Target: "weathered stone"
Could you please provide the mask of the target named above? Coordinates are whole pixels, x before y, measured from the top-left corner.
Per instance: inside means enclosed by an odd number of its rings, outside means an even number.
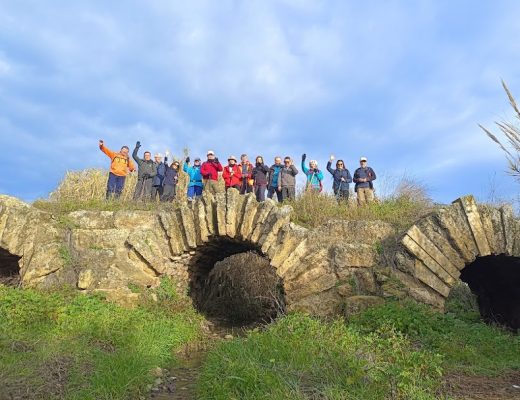
[[[226,195],[223,193],[216,193],[215,198],[216,216],[217,224],[215,234],[221,236],[226,236]]]
[[[382,297],[374,296],[353,296],[345,299],[344,310],[344,317],[349,318],[366,310],[375,307],[379,306],[385,303],[385,301]]]
[[[242,203],[239,201],[240,197],[241,197],[237,189],[232,188],[227,190],[226,194],[225,223],[225,231],[226,235],[232,238],[236,237],[237,219],[239,220],[240,216],[237,217],[237,213],[239,206]]]
[[[402,241],[403,245],[419,260],[421,260],[423,264],[448,285],[453,285],[456,280],[434,259],[414,240],[407,234],[404,237]]]
[[[275,268],[279,268],[289,257],[294,250],[303,242],[308,232],[306,228],[290,223],[283,228],[287,233],[284,237],[283,241],[277,248],[275,254],[271,258],[271,263]],[[280,268],[279,273],[286,272]]]
[[[329,220],[326,224],[315,229],[317,236],[339,240],[345,243],[355,243],[371,245],[380,242],[382,242],[395,235],[395,228],[388,223],[381,221],[368,221],[354,220],[350,221],[342,220]]]
[[[269,249],[276,239],[279,231],[283,226],[289,224],[291,216],[293,209],[289,206],[283,206],[277,210],[274,219],[269,229],[265,229],[260,238],[258,243],[262,246],[262,252],[267,253]]]
[[[490,248],[487,239],[481,220],[479,212],[473,196],[465,196],[456,200],[462,207],[466,215],[467,220],[477,247],[480,256],[486,256],[491,254]]]
[[[450,287],[434,273],[420,260],[416,260],[415,265],[415,277],[436,291],[443,296],[447,297],[450,291]]]
[[[341,311],[343,299],[338,293],[335,287],[325,291],[323,291],[295,301],[290,301],[287,307],[287,311],[299,311],[322,317],[328,317],[337,316]]]
[[[78,277],[78,281],[77,286],[80,289],[89,289],[92,285],[94,280],[93,278],[93,274],[91,269],[88,269],[81,271]]]
[[[455,201],[447,210],[452,221],[460,234],[460,239],[464,244],[465,247],[469,250],[470,254],[470,262],[474,260],[479,254],[479,250],[476,243],[472,232],[468,222],[466,214],[460,202]]]
[[[407,232],[407,234],[421,249],[425,251],[428,255],[432,259],[445,271],[452,277],[456,280],[460,275],[458,268],[454,265],[451,262],[441,250],[433,243],[429,239],[417,226],[412,226]],[[428,261],[423,260],[427,266],[428,265]],[[406,246],[405,240],[404,238],[403,242]],[[419,258],[421,257],[417,254],[416,254]],[[410,251],[412,250],[408,248]]]
[[[218,234],[218,224],[216,212],[216,203],[214,198],[212,194],[204,190],[201,198],[206,216],[206,221],[208,229],[208,234],[209,236],[213,235]]]
[[[88,211],[82,210],[80,211],[75,211],[68,214],[64,217],[63,222],[67,224],[71,224],[73,228],[88,229],[108,229],[115,228],[114,221],[114,211]]]
[[[441,252],[458,271],[465,267],[465,262],[464,260],[450,242],[444,230],[439,226],[437,224],[433,217],[427,217],[421,221],[416,225],[421,231]]]
[[[461,255],[465,262],[473,262],[477,255],[477,250],[472,237],[462,230],[461,226],[466,224],[456,222],[451,214],[451,208],[446,208],[438,211],[434,216],[438,223],[448,234],[451,241],[460,255]]]
[[[202,200],[197,198],[193,203],[193,209],[195,226],[197,231],[197,244],[200,244],[208,242],[210,234],[207,221],[206,210]]]
[[[254,223],[254,227],[249,239],[252,243],[257,243],[263,231],[263,225],[266,221],[271,213],[276,212],[276,206],[273,200],[267,198],[266,201],[260,204],[258,208]]]
[[[182,222],[183,232],[186,238],[189,247],[193,248],[197,247],[197,242],[195,224],[193,214],[190,209],[187,205],[184,204],[179,207],[178,211],[178,215],[179,215]]]
[[[244,206],[242,219],[239,230],[240,234],[240,238],[245,239],[249,239],[254,227],[253,223],[254,223],[256,216],[258,207],[258,203],[254,194],[250,193],[245,195]]]
[[[179,255],[183,253],[189,249],[188,244],[184,236],[181,225],[178,220],[177,216],[175,214],[163,212],[159,212],[159,218],[160,224],[166,235],[169,240],[170,247],[173,254]]]
[[[511,255],[513,250],[514,242],[514,234],[515,234],[513,225],[514,217],[513,210],[510,205],[506,205],[501,207],[500,211],[501,211],[503,229],[504,233],[505,243],[505,252],[507,255]]]

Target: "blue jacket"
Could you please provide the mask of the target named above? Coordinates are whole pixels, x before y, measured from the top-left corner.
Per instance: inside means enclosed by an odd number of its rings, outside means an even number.
[[[273,187],[278,188],[278,181],[280,172],[283,167],[283,165],[282,164],[278,165],[274,164],[270,167],[268,174],[269,187]]]
[[[189,176],[190,180],[188,184],[188,187],[197,186],[203,187],[202,176],[200,170],[200,165],[199,167],[195,166],[190,166],[186,163],[184,163],[183,167],[183,171],[187,173]]]
[[[306,166],[304,161],[302,161],[302,169],[305,174],[306,174],[307,178],[307,186],[311,186],[314,189],[321,189],[322,188],[321,183],[324,177],[322,172],[318,169],[314,170],[311,170],[307,167]]]
[[[368,188],[373,189],[373,185],[372,181],[376,179],[376,175],[372,168],[371,167],[368,167],[364,168],[357,168],[354,174],[353,180],[356,184],[355,187],[356,192],[358,188]],[[362,179],[365,178],[368,180],[365,182],[360,182],[360,179]]]
[[[160,163],[155,163],[156,165],[156,174],[153,181],[153,186],[162,186],[166,171],[167,167],[167,158],[165,158],[165,161]]]
[[[333,178],[333,189],[335,193],[339,190],[344,191],[349,191],[349,185],[352,181],[351,175],[348,169],[332,169],[331,164],[331,160],[327,164],[327,170],[332,174]],[[344,181],[341,180],[343,177]]]

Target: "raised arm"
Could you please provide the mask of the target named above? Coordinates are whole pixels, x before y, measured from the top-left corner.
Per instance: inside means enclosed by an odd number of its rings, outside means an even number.
[[[333,175],[335,171],[334,172],[334,168],[333,170],[331,166],[332,162],[332,161],[329,160],[327,164],[327,167],[326,168],[329,173]]]
[[[99,147],[102,152],[106,154],[109,158],[113,159],[114,158],[116,153],[107,148],[104,144],[104,142],[105,141],[101,140],[99,142]]]
[[[140,160],[139,158],[137,154],[138,154],[139,149],[141,146],[140,141],[137,141],[134,149],[132,155],[132,157],[136,162],[139,166],[142,162],[141,158]]]

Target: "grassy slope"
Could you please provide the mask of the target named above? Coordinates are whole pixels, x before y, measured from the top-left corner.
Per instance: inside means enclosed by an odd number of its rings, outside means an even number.
[[[445,315],[434,313],[425,307],[409,303],[390,303],[384,306],[368,311],[346,324],[342,321],[322,322],[303,315],[291,315],[273,324],[265,332],[254,332],[246,338],[224,343],[210,354],[200,380],[199,394],[201,399],[420,399],[440,398],[439,389],[442,373],[454,370],[485,374],[496,374],[511,369],[520,369],[520,338],[479,322],[468,322],[449,314]]]
[[[145,393],[145,386],[154,380],[150,373],[151,368],[168,365],[174,358],[174,351],[183,345],[198,338],[201,318],[190,308],[173,306],[180,301],[163,290],[160,304],[128,310],[106,302],[99,297],[63,292],[46,293],[30,290],[21,290],[0,286],[0,388],[0,398],[10,398],[9,393],[29,393],[28,398],[43,399],[116,399],[137,398],[139,394]]]

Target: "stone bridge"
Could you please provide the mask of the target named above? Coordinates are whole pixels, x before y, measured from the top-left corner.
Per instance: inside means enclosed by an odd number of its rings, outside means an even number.
[[[495,208],[476,204],[471,196],[461,198],[421,220],[400,236],[391,225],[378,221],[333,221],[312,230],[290,223],[291,208],[268,201],[258,204],[253,195],[240,196],[236,190],[230,190],[225,194],[205,195],[191,205],[181,204],[157,211],[77,211],[64,215],[55,216],[8,196],[0,196],[0,276],[12,283],[18,275],[21,285],[44,287],[72,285],[83,291],[102,291],[111,299],[121,302],[133,302],[139,296],[132,287],[157,287],[162,276],[174,277],[180,288],[189,290],[195,300],[214,264],[234,254],[253,251],[267,258],[283,282],[287,309],[307,311],[316,315],[337,315],[344,309],[367,301],[376,302],[383,298],[408,296],[442,310],[452,287],[462,278],[477,295],[483,316],[518,327],[520,275],[518,260],[520,253],[519,221],[514,218],[511,208]],[[391,256],[381,257],[382,248],[392,248]]]

